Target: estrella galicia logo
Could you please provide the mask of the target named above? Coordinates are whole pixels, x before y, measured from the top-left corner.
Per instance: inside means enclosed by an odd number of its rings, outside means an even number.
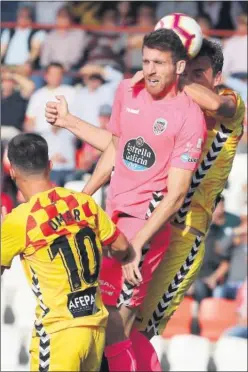
[[[161,118],[159,118],[155,120],[153,127],[153,131],[155,135],[159,135],[163,133],[166,130],[168,123],[165,119]]]
[[[134,171],[143,171],[147,170],[153,166],[155,162],[155,154],[151,147],[144,141],[143,137],[139,137],[135,139],[130,139],[126,144],[124,148],[123,155],[123,160],[127,168]]]

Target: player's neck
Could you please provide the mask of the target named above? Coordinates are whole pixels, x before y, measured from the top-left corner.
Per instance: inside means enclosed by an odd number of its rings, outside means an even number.
[[[33,196],[37,194],[48,190],[53,188],[54,186],[49,179],[44,180],[34,180],[26,179],[28,180],[19,181],[17,185],[23,196],[25,200],[25,201],[29,201]]]

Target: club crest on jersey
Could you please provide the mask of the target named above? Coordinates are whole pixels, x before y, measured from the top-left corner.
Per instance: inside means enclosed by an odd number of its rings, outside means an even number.
[[[159,135],[163,133],[166,130],[168,123],[165,119],[161,118],[159,118],[155,120],[153,127],[153,131],[155,135]]]
[[[155,154],[151,147],[145,142],[143,137],[139,137],[135,139],[130,139],[126,144],[123,151],[123,160],[127,168],[133,171],[143,171],[147,170],[153,166],[155,162]]]

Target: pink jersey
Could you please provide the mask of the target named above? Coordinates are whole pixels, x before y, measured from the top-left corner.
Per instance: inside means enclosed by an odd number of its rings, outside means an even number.
[[[166,193],[168,173],[170,166],[194,171],[201,155],[202,145],[206,136],[206,124],[203,114],[198,105],[193,102],[184,92],[171,99],[153,100],[145,88],[143,84],[136,86],[135,89],[130,90],[130,79],[121,82],[116,94],[111,118],[107,129],[120,138],[115,163],[115,170],[110,183],[106,210],[110,213],[116,210],[127,213],[138,218],[145,219],[146,212],[153,192],[159,192]]]

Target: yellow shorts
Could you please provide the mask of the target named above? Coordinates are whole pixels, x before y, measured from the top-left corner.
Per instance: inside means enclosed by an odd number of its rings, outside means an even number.
[[[156,332],[160,334],[164,331],[166,324],[180,304],[183,299],[186,292],[198,275],[204,256],[204,236],[200,239],[194,235],[188,232],[186,233],[174,226],[172,226],[170,245],[163,260],[155,271],[153,278],[149,286],[148,292],[144,302],[140,308],[136,324],[137,328],[141,331],[147,330],[152,334]]]
[[[48,334],[47,333],[41,337],[36,336],[32,338],[30,350],[31,360],[30,371],[100,371],[102,356],[105,344],[105,329],[102,327],[76,327],[74,328],[68,328],[54,333]]]

